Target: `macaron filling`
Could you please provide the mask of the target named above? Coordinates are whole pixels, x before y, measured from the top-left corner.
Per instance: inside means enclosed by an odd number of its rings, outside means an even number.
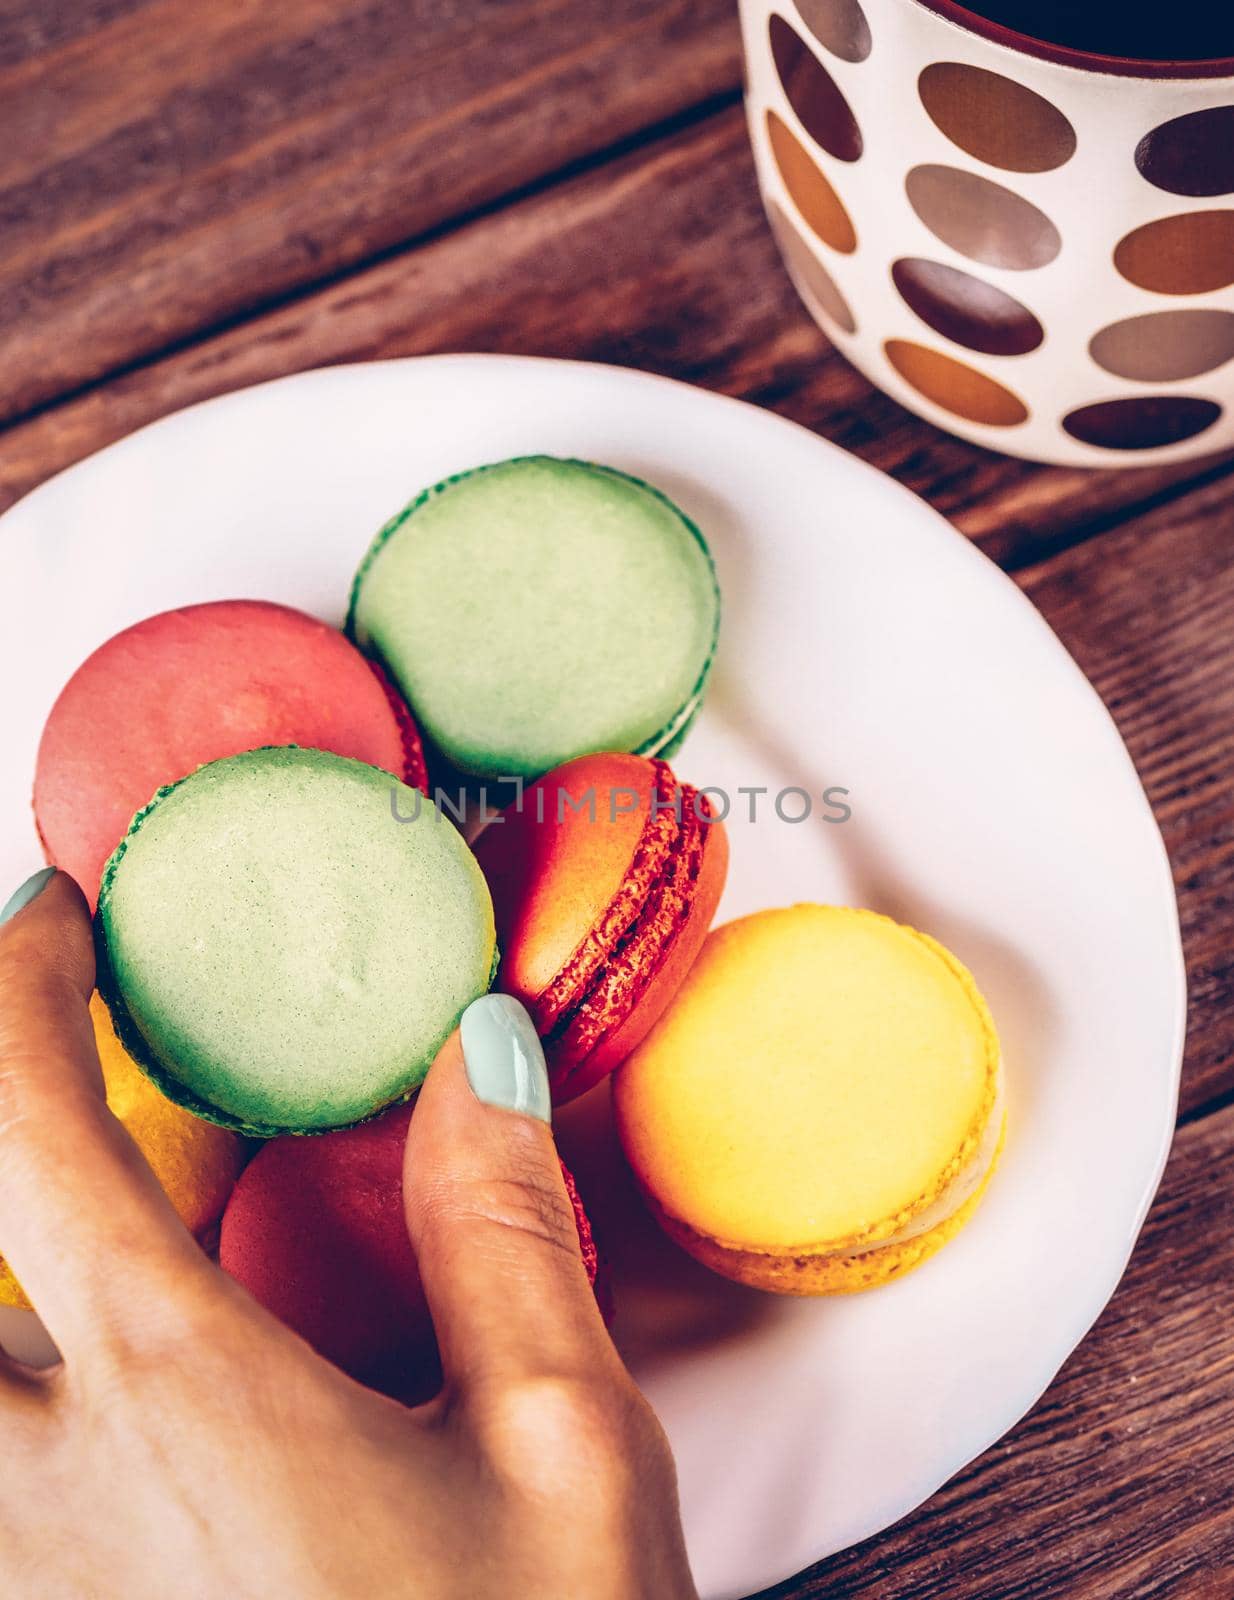
[[[682,816],[677,847],[651,891],[635,921],[618,946],[602,975],[560,1023],[549,1040],[557,1063],[582,1063],[633,1009],[672,948],[689,915],[701,869],[707,826],[694,812],[695,801],[706,815],[706,800],[688,786],[682,786]]]
[[[644,906],[667,871],[681,831],[674,805],[675,779],[668,765],[658,760],[653,765],[652,795],[642,832],[624,880],[601,917],[533,1005],[533,1016],[542,1038],[554,1032],[566,1012],[577,1007],[580,998],[599,980],[603,969],[629,933]]]
[[[994,1167],[1005,1132],[1006,1115],[1004,1086],[1000,1061],[998,1084],[995,1101],[981,1139],[972,1157],[934,1200],[886,1238],[859,1246],[812,1252],[830,1257],[856,1257],[884,1248],[910,1243],[953,1219],[982,1187]]]
[[[631,1012],[669,952],[688,917],[700,873],[710,810],[706,798],[690,785],[678,784],[669,766],[657,760],[654,766],[654,794],[629,874],[605,914],[536,1003],[533,1014],[559,1081],[563,1083]]]
[[[402,762],[397,774],[408,787],[428,794],[428,776],[426,759],[419,731],[405,702],[385,672],[377,662],[368,659],[368,665],[381,687],[394,718],[402,748]]]
[[[356,761],[290,747],[252,752],[210,764],[161,792],[136,819],[105,871],[99,905],[99,985],[126,1048],[168,1096],[208,1119],[258,1135],[319,1131],[358,1122],[414,1090],[465,1006],[488,988],[496,954],[491,900],[476,861],[453,826],[427,808],[413,825],[393,820],[390,775]]]

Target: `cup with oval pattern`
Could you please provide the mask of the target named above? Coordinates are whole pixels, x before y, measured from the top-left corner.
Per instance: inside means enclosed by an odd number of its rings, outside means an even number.
[[[830,339],[875,384],[924,417],[973,442],[1032,459],[1082,466],[1149,464],[1208,454],[1234,446],[1234,59],[1143,60],[1037,41],[945,0],[740,0],[748,79],[747,110],[764,206],[785,263],[803,301]]]

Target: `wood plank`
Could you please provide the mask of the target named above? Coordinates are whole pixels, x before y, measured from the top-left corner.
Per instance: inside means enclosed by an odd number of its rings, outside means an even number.
[[[270,6],[262,0],[89,0],[85,5],[10,0],[0,17],[0,373],[0,417],[18,415],[118,368],[399,244],[738,86],[741,72],[737,21],[731,0],[477,0],[466,8],[418,0],[299,0],[295,6]]]
[[[1234,1277],[1234,1188],[1217,1178],[1234,1167],[1234,1107],[1181,1129],[1159,1196],[1125,1279],[1108,1309],[1042,1400],[1022,1423],[916,1512],[893,1529],[762,1595],[765,1600],[1062,1600],[1227,1600],[1234,1589],[1234,1350],[1228,1335]]]
[[[964,444],[919,420],[873,388],[833,350],[802,309],[780,266],[762,216],[741,111],[735,107],[482,218],[126,375],[0,435],[0,505],[10,502],[45,476],[167,411],[226,390],[315,365],[446,349],[510,351],[618,362],[693,381],[770,406],[864,457],[928,497],[997,559],[1010,566],[1036,557],[1101,521],[1175,493],[1209,464],[1103,472],[1041,468]]]

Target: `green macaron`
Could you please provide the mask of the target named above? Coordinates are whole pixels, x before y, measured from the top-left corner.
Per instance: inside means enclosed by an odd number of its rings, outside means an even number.
[[[355,1123],[413,1092],[466,1006],[489,987],[496,960],[493,911],[485,880],[454,825],[392,776],[363,762],[295,747],[259,750],[207,764],[159,793],[136,817],[104,871],[96,920],[100,990],[128,1052],[167,1095],[204,1118],[257,1136],[317,1132]]]
[[[420,726],[439,751],[459,770],[482,777],[534,778],[579,754],[612,750],[657,755],[680,741],[701,703],[717,640],[720,605],[713,563],[700,531],[664,494],[637,479],[603,466],[537,455],[479,468],[429,488],[381,530],[357,572],[347,628],[360,647],[379,659],[412,707]]]

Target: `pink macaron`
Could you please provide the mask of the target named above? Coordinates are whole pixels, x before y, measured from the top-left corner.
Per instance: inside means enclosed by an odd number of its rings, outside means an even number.
[[[110,638],[79,667],[62,691],[46,723],[38,754],[34,791],[35,818],[48,860],[73,876],[94,904],[104,865],[138,811],[162,788],[207,762],[268,745],[299,745],[365,761],[423,789],[426,779],[420,739],[409,713],[384,676],[335,629],[300,611],[265,601],[239,600],[192,605],[155,615]]]

